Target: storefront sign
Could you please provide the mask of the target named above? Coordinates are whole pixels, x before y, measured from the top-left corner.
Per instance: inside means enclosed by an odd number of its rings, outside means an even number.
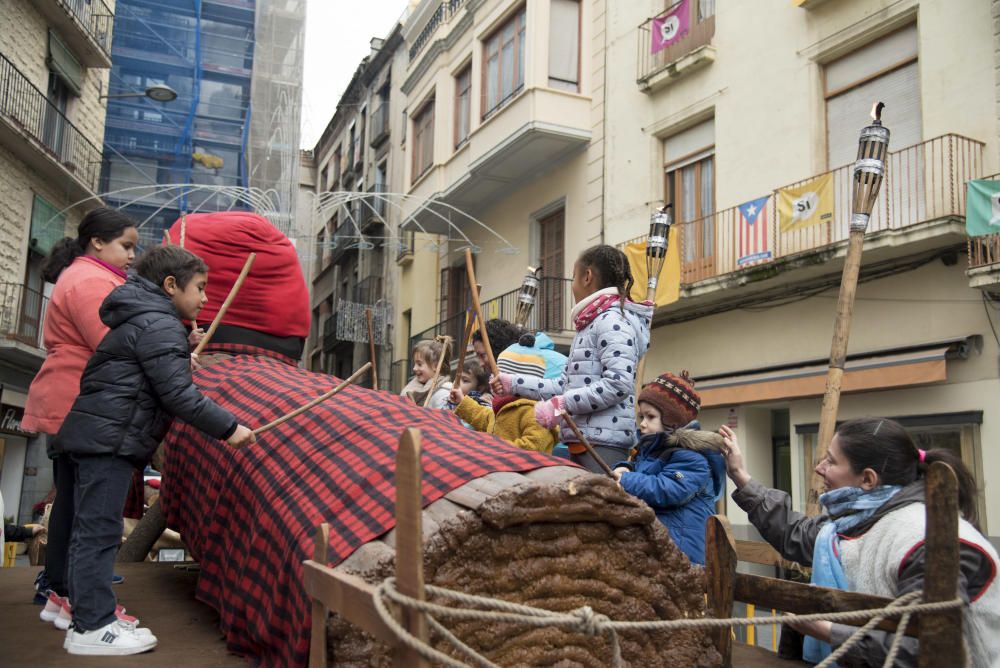
[[[33,432],[29,432],[21,428],[21,422],[24,416],[24,410],[23,408],[6,404],[0,404],[0,432],[17,435],[33,435]]]

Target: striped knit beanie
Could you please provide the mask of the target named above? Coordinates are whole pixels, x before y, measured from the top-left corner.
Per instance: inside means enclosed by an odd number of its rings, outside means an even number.
[[[497,366],[502,373],[521,375],[540,378],[544,378],[546,367],[546,362],[544,358],[532,349],[516,345],[503,351],[497,358]]]
[[[700,408],[700,397],[694,389],[694,383],[685,370],[680,376],[669,373],[664,373],[651,382],[644,386],[637,401],[647,403],[659,410],[661,414],[661,422],[666,427],[677,427],[685,425],[696,419]]]

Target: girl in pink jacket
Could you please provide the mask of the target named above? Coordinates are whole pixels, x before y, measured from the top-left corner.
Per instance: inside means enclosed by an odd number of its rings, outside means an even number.
[[[77,238],[66,237],[54,246],[43,270],[44,280],[56,283],[45,316],[43,336],[48,356],[29,388],[23,423],[25,430],[53,435],[57,433],[79,392],[80,379],[87,363],[108,330],[99,317],[100,305],[112,290],[125,282],[126,271],[134,259],[138,236],[135,220],[118,211],[108,208],[98,208],[87,213],[79,224]],[[57,457],[52,461],[57,491],[50,516],[45,571],[50,592],[40,618],[64,627],[69,621],[66,576],[66,555],[74,511],[72,470],[67,457]]]

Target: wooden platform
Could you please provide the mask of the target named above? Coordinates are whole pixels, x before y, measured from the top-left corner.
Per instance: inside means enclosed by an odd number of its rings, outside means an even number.
[[[132,564],[116,564],[115,572],[125,577],[125,582],[114,587],[121,603],[158,637],[159,643],[155,649],[138,657],[122,658],[122,664],[141,665],[145,668],[203,668],[247,665],[245,660],[228,652],[217,626],[217,617],[213,610],[194,599],[196,573],[177,569],[171,564],[136,563]],[[0,568],[0,647],[4,647],[1,664],[6,666],[87,667],[107,667],[109,658],[69,656],[61,646],[66,635],[38,618],[41,607],[32,603],[33,583],[38,567]]]

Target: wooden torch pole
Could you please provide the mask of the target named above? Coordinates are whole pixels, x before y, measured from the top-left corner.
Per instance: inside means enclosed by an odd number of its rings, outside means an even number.
[[[487,333],[485,320],[480,302],[479,289],[476,279],[471,251],[467,248],[465,251],[465,256],[468,279],[475,314],[478,321],[480,332],[491,372],[495,376],[499,376],[499,371]]]
[[[365,309],[371,366],[372,389],[379,390],[376,355],[373,319],[373,314],[371,309]]]
[[[824,458],[835,431],[838,409],[863,249],[864,235],[884,177],[890,132],[881,124],[882,103],[876,103],[872,110],[873,123],[862,129],[859,142],[858,157],[853,170],[853,202],[848,247],[842,274],[829,366],[813,460],[816,464]],[[823,492],[823,479],[814,473],[807,501],[807,514],[814,516],[820,513],[819,495]]]

